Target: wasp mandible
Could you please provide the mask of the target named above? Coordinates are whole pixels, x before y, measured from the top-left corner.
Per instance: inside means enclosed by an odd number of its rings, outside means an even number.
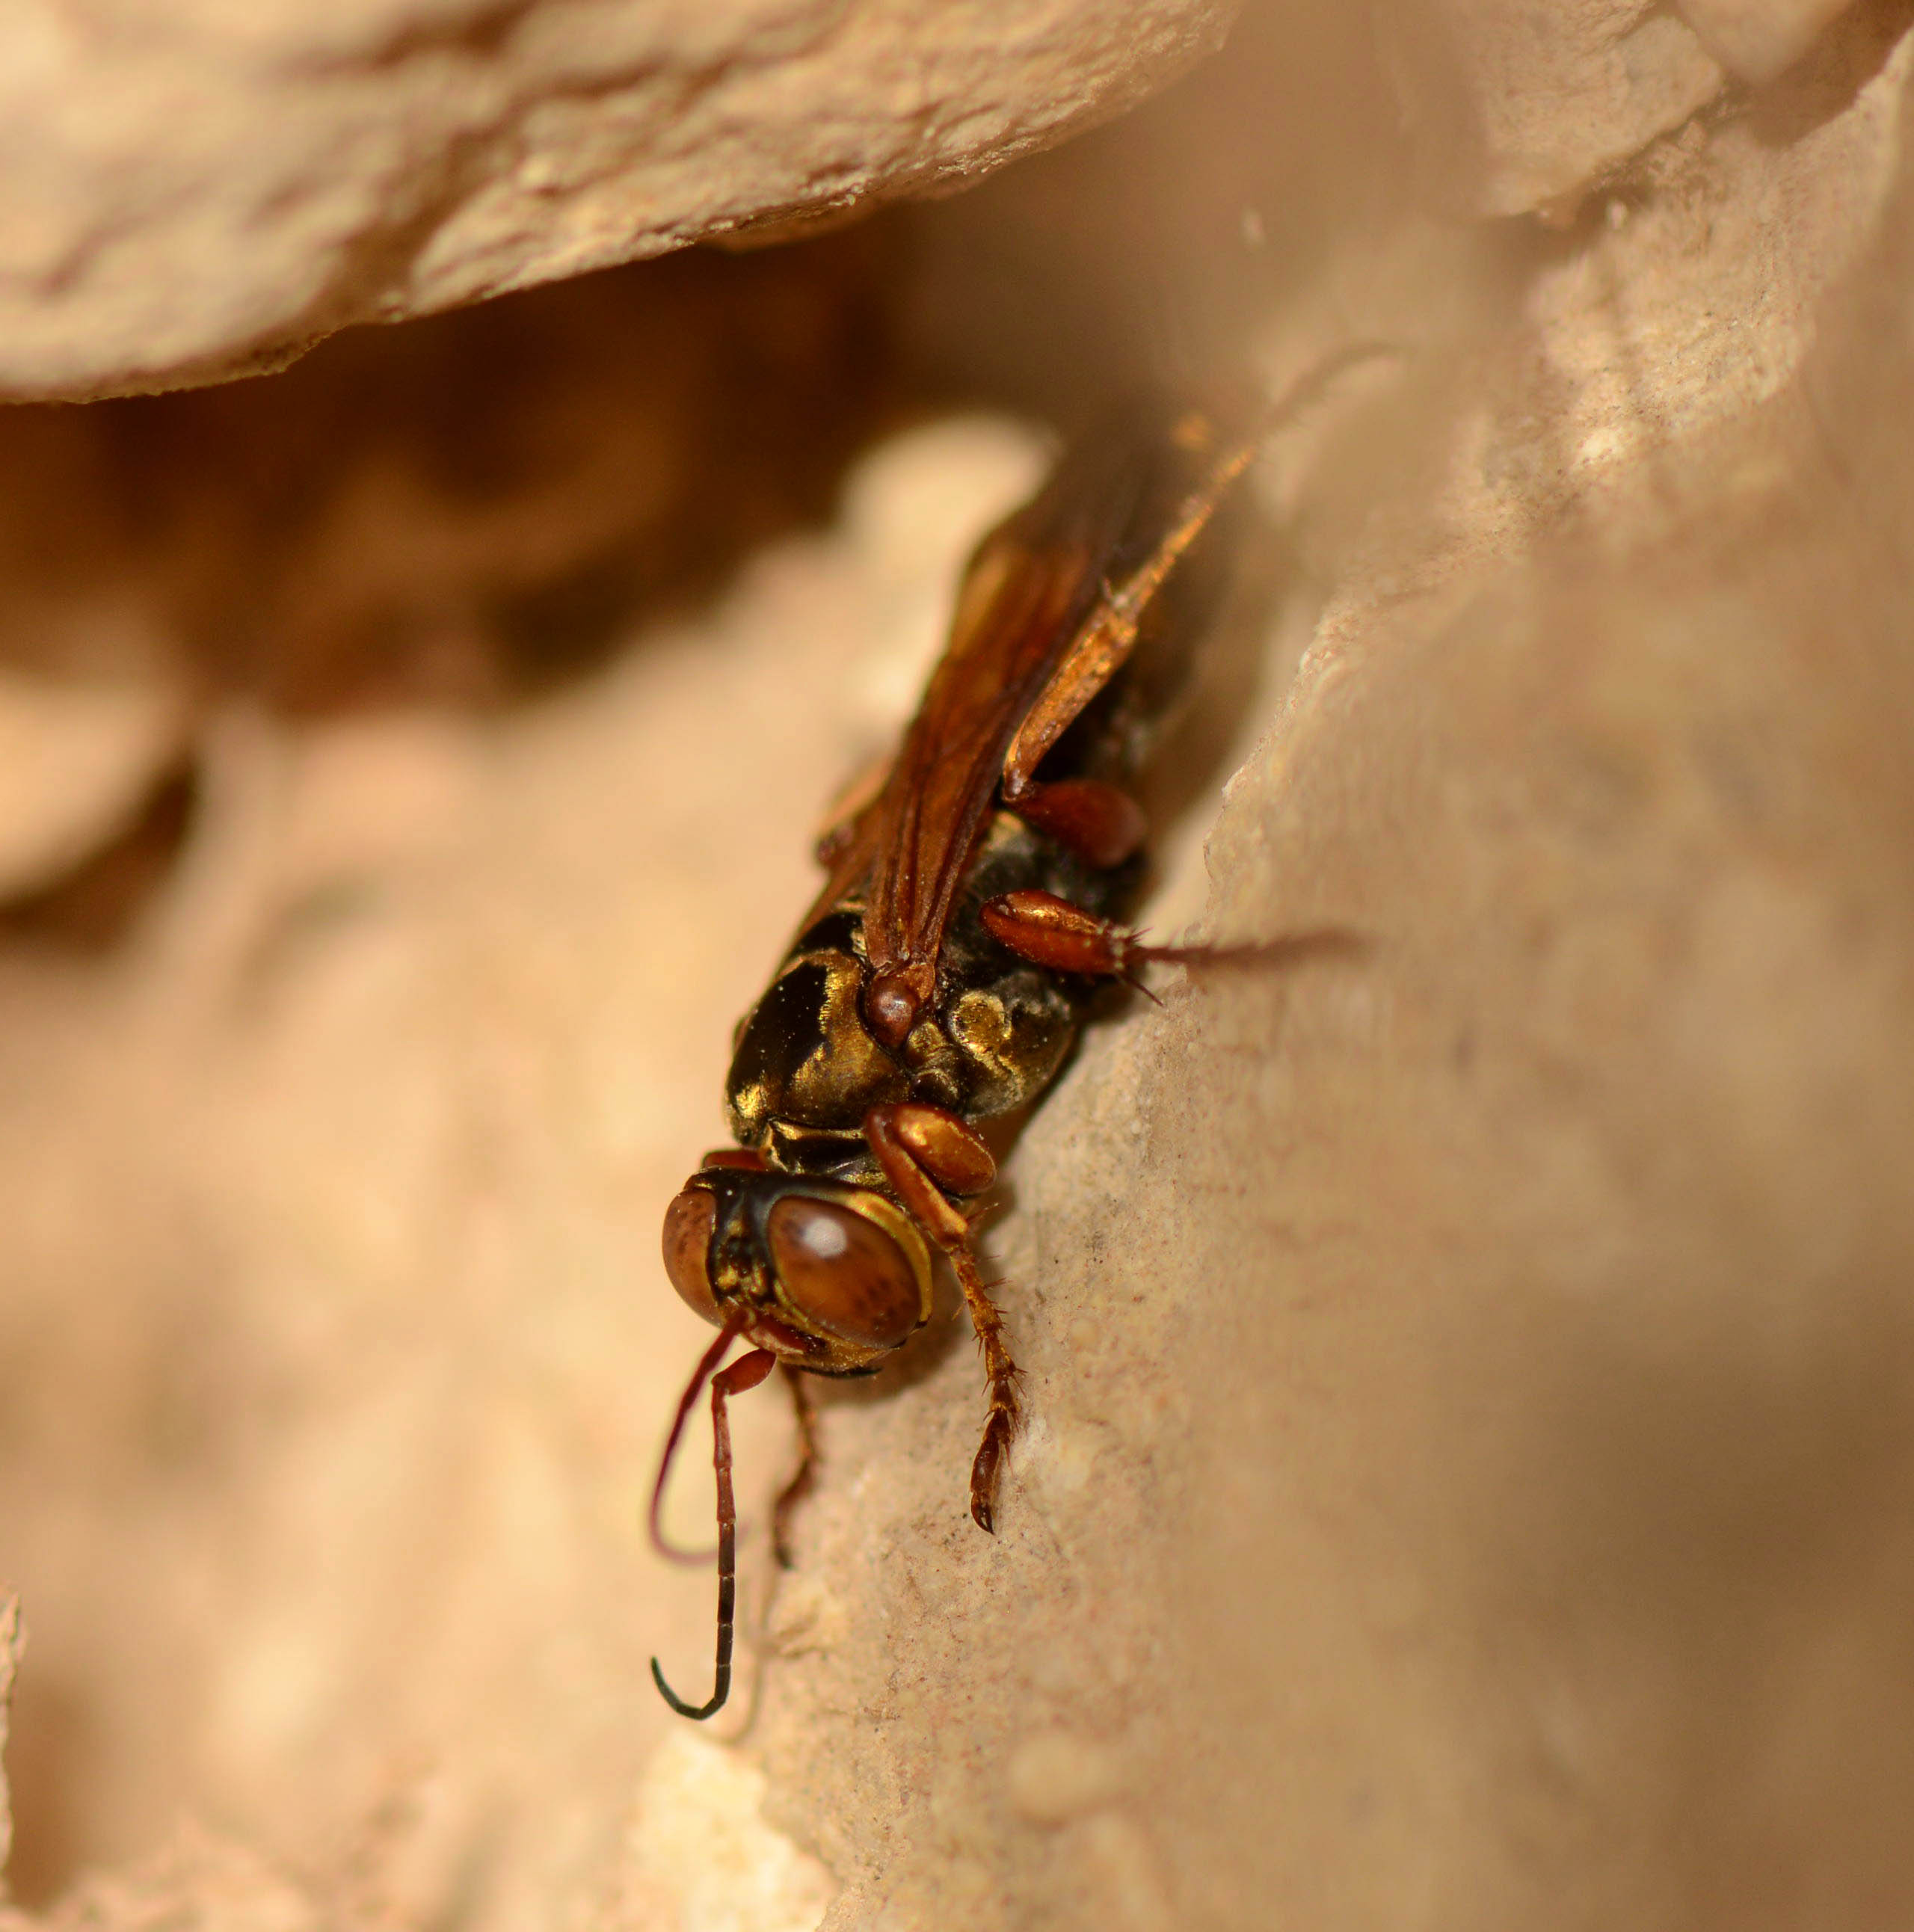
[[[1196,585],[1186,562],[1275,423],[1314,400],[1343,369],[1389,351],[1363,344],[1322,363],[1276,405],[1138,404],[1069,451],[1038,496],[985,536],[963,576],[949,643],[881,784],[820,842],[827,880],[766,992],[739,1028],[727,1087],[728,1121],[738,1145],[709,1154],[669,1207],[662,1234],[664,1266],[679,1295],[720,1330],[680,1399],[652,1497],[651,1535],[662,1550],[659,1504],[677,1442],[702,1388],[710,1382],[718,1498],[719,1598],[715,1690],[701,1706],[679,1699],[652,1660],[657,1687],[675,1712],[702,1720],[725,1703],[732,1670],[736,1532],[727,1402],[784,1364],[798,1406],[802,1461],[777,1506],[777,1532],[814,1460],[805,1376],[871,1374],[932,1315],[934,1250],[946,1258],[962,1290],[982,1355],[988,1407],[968,1487],[972,1518],[992,1532],[998,1473],[1019,1423],[1018,1375],[975,1253],[964,1206],[992,1186],[997,1163],[978,1124],[1028,1108],[1058,1073],[1096,991],[1153,962],[1193,959],[1202,950],[1144,946],[1123,922],[1139,884],[1144,820],[1131,791],[1151,737],[1187,664]],[[740,1340],[752,1352],[720,1367]]]

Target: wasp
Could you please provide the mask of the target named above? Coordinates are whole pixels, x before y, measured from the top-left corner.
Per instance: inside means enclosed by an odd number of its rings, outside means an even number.
[[[973,1244],[971,1204],[993,1185],[997,1157],[980,1126],[1022,1114],[1057,1076],[1099,991],[1154,962],[1214,956],[1198,949],[1145,946],[1124,922],[1139,888],[1145,824],[1132,790],[1150,742],[1186,669],[1204,576],[1190,561],[1275,422],[1314,399],[1341,370],[1382,351],[1366,345],[1331,358],[1274,406],[1156,401],[1134,406],[1068,451],[1039,495],[985,536],[962,577],[949,642],[890,767],[842,809],[818,847],[827,879],[766,992],[738,1028],[725,1094],[734,1147],[709,1154],[668,1208],[663,1260],[676,1292],[719,1331],[682,1394],[652,1496],[652,1539],[669,1555],[658,1518],[664,1483],[687,1417],[710,1382],[718,1499],[718,1611],[715,1689],[702,1706],[680,1700],[652,1660],[656,1684],[674,1712],[704,1720],[725,1704],[732,1671],[736,1529],[727,1402],[784,1365],[798,1407],[801,1466],[778,1502],[775,1540],[815,1460],[805,1377],[871,1375],[932,1316],[934,1255],[944,1256],[961,1288],[982,1356],[988,1411],[968,1482],[970,1515],[993,1532],[999,1473],[1021,1419],[1018,1372]],[[738,1341],[751,1352],[720,1367]]]

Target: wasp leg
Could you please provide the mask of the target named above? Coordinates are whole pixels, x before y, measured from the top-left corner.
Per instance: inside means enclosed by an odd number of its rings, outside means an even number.
[[[1364,950],[1367,942],[1358,934],[1339,928],[1319,928],[1270,940],[1232,944],[1163,946],[1142,944],[1140,935],[1041,890],[1024,889],[986,902],[980,914],[987,932],[1019,956],[1055,971],[1122,980],[1142,991],[1138,969],[1151,962],[1196,966],[1228,964],[1284,965],[1316,957],[1354,955]]]
[[[947,1237],[962,1240],[968,1224],[943,1195],[975,1196],[987,1190],[995,1178],[995,1160],[986,1142],[958,1114],[928,1102],[906,1102],[880,1105],[868,1110],[862,1126],[868,1144],[911,1210],[941,1245]]]
[[[1147,948],[1140,944],[1138,934],[1042,890],[1024,889],[988,900],[981,908],[982,922],[992,937],[1024,958],[1052,970],[1090,976],[1120,978],[1136,984],[1136,968],[1147,958],[1178,957],[1184,950]]]
[[[1002,1339],[1002,1316],[990,1296],[968,1244],[950,1253],[983,1357],[988,1387],[988,1406],[983,1435],[974,1461],[970,1483],[970,1510],[974,1521],[987,1533],[994,1533],[994,1498],[1000,1466],[1021,1422],[1021,1408],[1016,1385],[1021,1376]]]
[[[982,1354],[989,1391],[986,1429],[973,1466],[970,1487],[970,1514],[981,1528],[994,1534],[994,1495],[1001,1462],[1021,1420],[1016,1385],[1020,1374],[1003,1340],[1003,1317],[988,1293],[969,1242],[969,1224],[944,1192],[968,1194],[982,1192],[994,1177],[994,1161],[985,1143],[959,1116],[925,1103],[905,1102],[874,1107],[865,1118],[865,1136],[898,1198],[948,1257],[960,1283]]]
[[[700,1721],[713,1715],[728,1700],[732,1676],[736,1587],[736,1513],[732,1478],[732,1449],[728,1410],[728,1397],[756,1387],[768,1374],[777,1359],[767,1351],[754,1350],[712,1378],[711,1387],[718,1533],[718,1588],[714,1690],[704,1706],[690,1706],[670,1689],[656,1657],[650,1662],[656,1687],[674,1712]]]
[[[788,1522],[795,1507],[809,1492],[820,1459],[814,1426],[814,1411],[808,1380],[803,1373],[788,1363],[782,1364],[784,1377],[791,1395],[796,1420],[799,1451],[799,1466],[775,1500],[772,1519],[773,1550],[779,1567],[786,1570],[794,1567]]]
[[[1073,778],[1030,786],[1012,800],[1011,808],[1029,824],[1052,837],[1091,867],[1106,870],[1122,864],[1141,848],[1148,827],[1141,807],[1127,793],[1103,781],[1087,778]]]

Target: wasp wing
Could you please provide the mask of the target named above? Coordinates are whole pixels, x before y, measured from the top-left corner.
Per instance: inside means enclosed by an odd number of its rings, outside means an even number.
[[[1219,430],[1218,418],[1186,406],[1132,410],[1071,450],[1041,493],[985,537],[963,580],[951,636],[880,794],[862,811],[837,854],[821,907],[863,886],[868,985],[900,994],[890,1024],[874,1010],[868,1017],[893,1045],[934,993],[938,956],[954,904],[1019,735],[1036,716],[1062,720],[1043,732],[1046,749],[1120,668],[1155,592],[1247,460],[1253,440]]]

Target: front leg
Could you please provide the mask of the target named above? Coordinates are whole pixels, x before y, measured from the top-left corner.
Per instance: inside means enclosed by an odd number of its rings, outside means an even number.
[[[865,1136],[899,1200],[949,1258],[962,1288],[984,1359],[989,1393],[986,1426],[973,1465],[970,1487],[970,1514],[980,1528],[993,1534],[995,1492],[1000,1466],[1022,1418],[1016,1387],[1020,1374],[1003,1340],[1003,1316],[989,1294],[970,1244],[968,1222],[946,1196],[980,1193],[994,1178],[995,1163],[986,1144],[961,1118],[943,1108],[916,1102],[874,1107],[865,1118]]]

